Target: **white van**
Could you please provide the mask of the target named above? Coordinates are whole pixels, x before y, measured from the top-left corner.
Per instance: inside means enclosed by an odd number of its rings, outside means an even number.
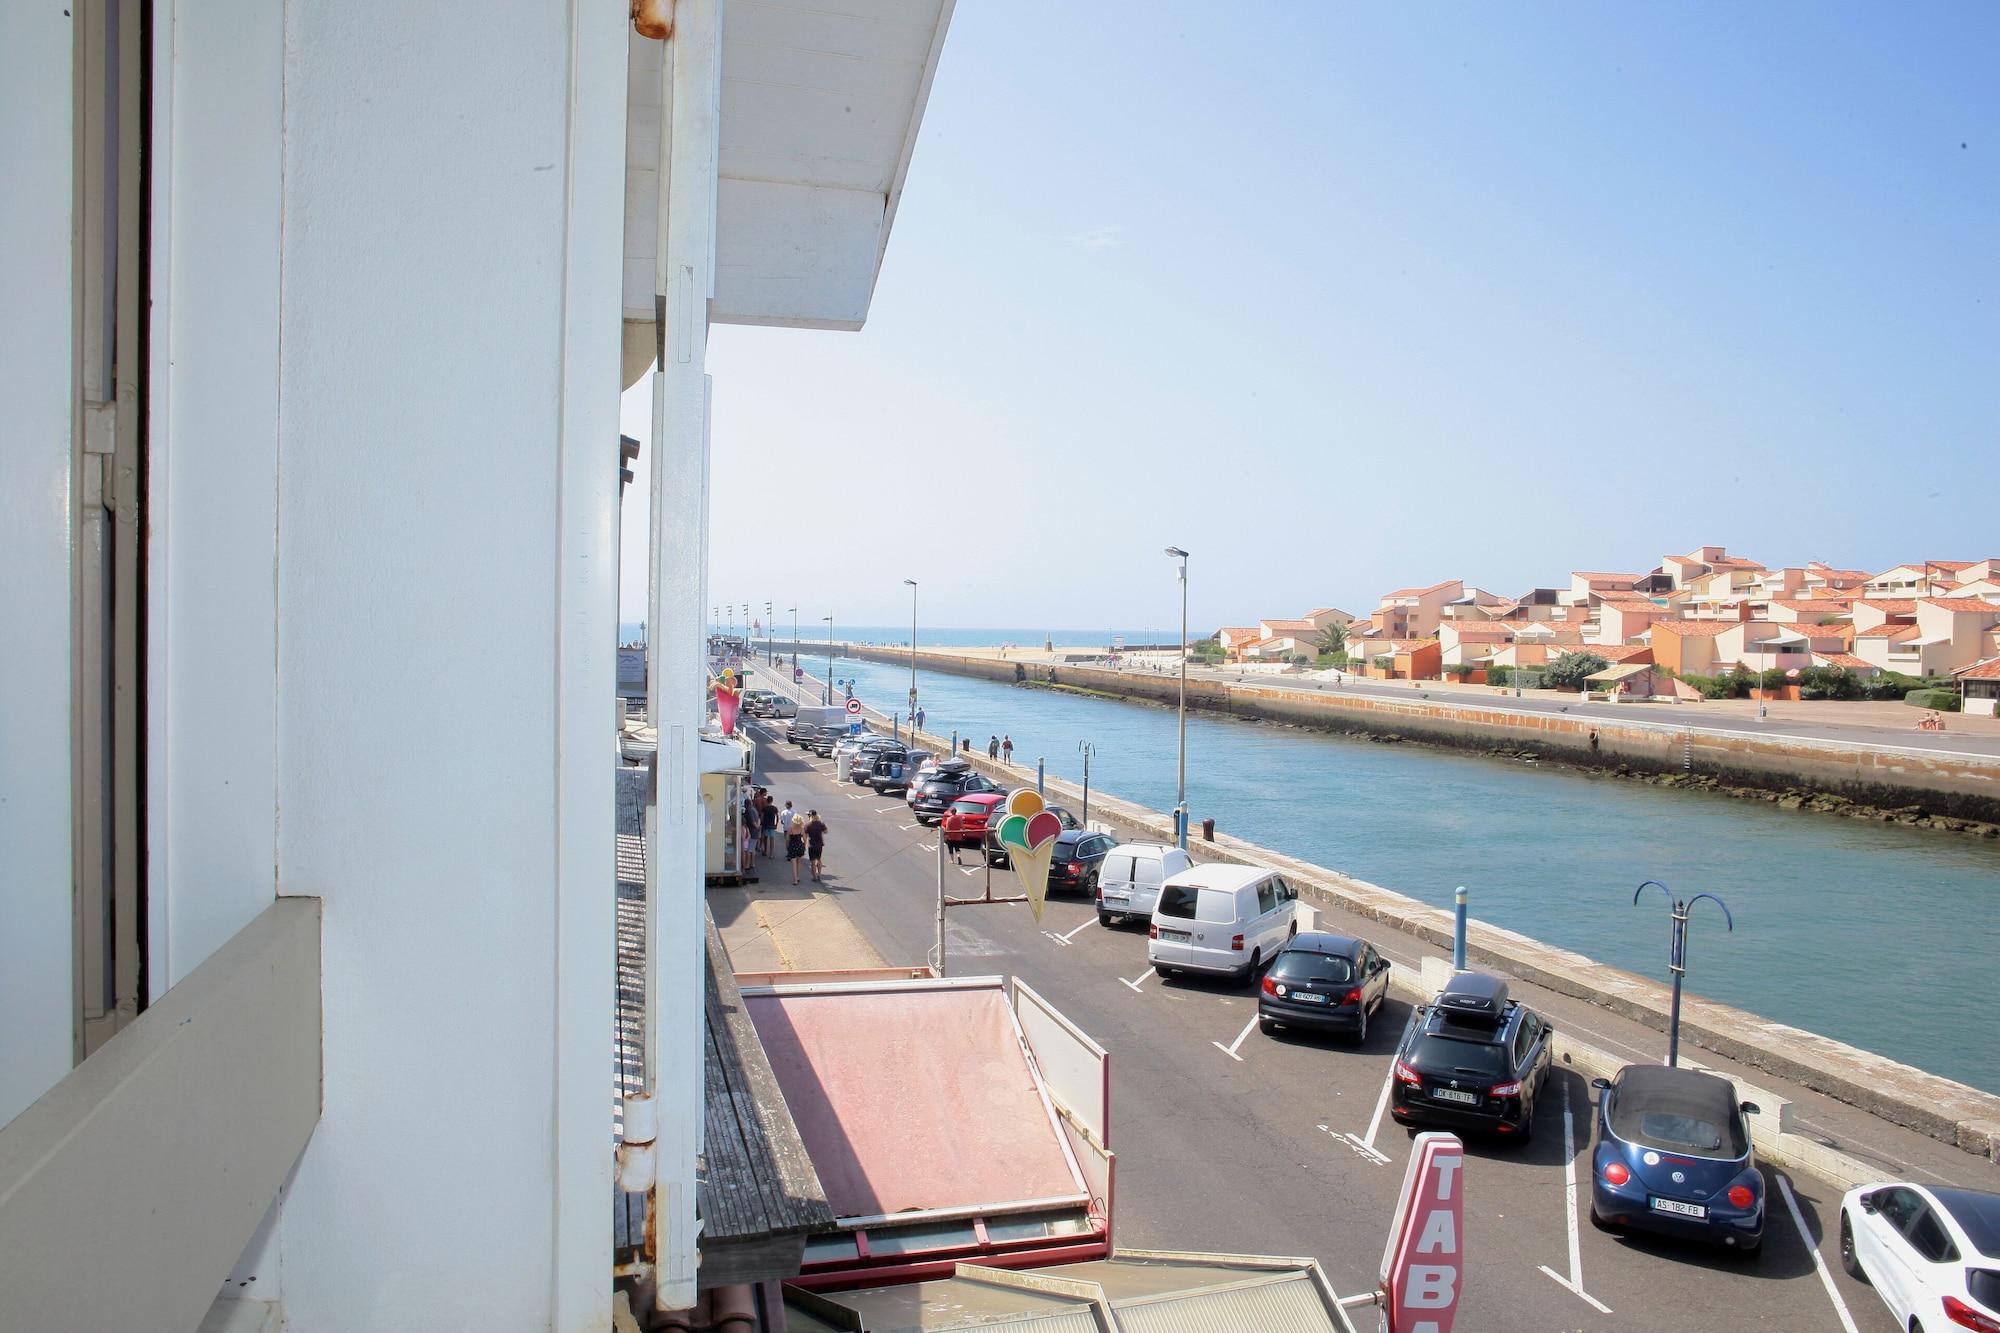
[[[1109,926],[1115,921],[1150,918],[1160,887],[1168,877],[1189,869],[1193,862],[1185,851],[1171,844],[1147,843],[1123,843],[1113,848],[1101,865],[1097,885],[1097,905],[1100,925]]]
[[[1296,893],[1277,872],[1227,863],[1210,863],[1192,867],[1169,878],[1160,889],[1149,929],[1148,957],[1157,972],[1165,977],[1180,969],[1248,978],[1279,952],[1296,932]]]

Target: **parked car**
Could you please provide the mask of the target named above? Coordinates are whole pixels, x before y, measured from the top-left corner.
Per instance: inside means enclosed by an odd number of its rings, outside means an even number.
[[[1171,844],[1143,843],[1123,843],[1114,846],[1099,871],[1097,893],[1099,923],[1105,926],[1135,918],[1150,920],[1162,884],[1169,878],[1190,868],[1192,861],[1184,850]]]
[[[836,724],[844,733],[845,725],[845,712],[843,708],[817,705],[804,705],[796,709],[787,732],[787,739],[793,743],[808,747],[824,727]]]
[[[985,843],[992,814],[1006,798],[1006,793],[995,791],[970,791],[962,794],[947,808],[939,823],[942,840],[949,846],[977,846]]]
[[[947,761],[929,778],[923,782],[912,805],[918,821],[929,826],[938,823],[952,804],[963,795],[980,792],[1003,792],[1003,788],[975,771],[963,761]]]
[[[842,744],[852,742],[855,746],[871,735],[866,729],[850,733],[846,728],[846,722],[823,727],[808,747],[821,758],[830,758]]]
[[[988,862],[997,867],[1006,867],[1009,863],[1007,853],[997,840],[997,829],[990,824],[985,842],[985,854]],[[1059,819],[1062,828],[1065,832],[1081,829],[1082,825],[1071,811],[1062,806],[1051,805],[1044,808]]]
[[[1391,1113],[1400,1124],[1487,1132],[1524,1142],[1531,1137],[1536,1099],[1550,1067],[1552,1027],[1539,1015],[1510,996],[1505,981],[1485,974],[1462,971],[1451,978],[1437,998],[1419,1011],[1402,1040],[1393,1067]]]
[[[1162,977],[1183,970],[1228,976],[1241,980],[1254,975],[1265,960],[1275,957],[1296,932],[1295,907],[1296,893],[1279,874],[1255,867],[1218,862],[1191,866],[1168,879],[1161,887],[1149,926],[1148,959]]]
[[[771,690],[759,689],[745,689],[741,701],[741,710],[751,716],[766,716],[777,697]]]
[[[933,758],[932,752],[925,750],[911,750],[906,748],[900,752],[893,750],[878,752],[868,780],[870,787],[883,794],[907,790],[912,776],[921,766]]]
[[[1758,1111],[1753,1103],[1739,1102],[1734,1084],[1726,1078],[1682,1067],[1627,1065],[1612,1079],[1592,1080],[1599,1093],[1597,1143],[1592,1156],[1592,1222],[1605,1229],[1630,1228],[1721,1244],[1752,1255],[1762,1246],[1765,1220],[1765,1187],[1744,1116]]]
[[[871,736],[854,748],[852,760],[849,771],[849,780],[858,785],[868,785],[877,759],[882,754],[900,754],[904,752],[901,743],[888,737]]]
[[[1370,1015],[1380,1010],[1388,995],[1390,964],[1367,941],[1322,931],[1298,934],[1274,959],[1261,984],[1258,1013],[1261,1030],[1268,1034],[1281,1025],[1305,1028],[1338,1028],[1351,1032],[1357,1045],[1366,1041]]]
[[[1933,1332],[1952,1329],[2000,1330],[2000,1194],[1985,1191],[1880,1181],[1849,1191],[1841,1200],[1839,1231],[1840,1260],[1850,1275],[1873,1286],[1900,1328]]]
[[[1099,870],[1116,843],[1111,835],[1091,832],[1077,827],[1068,827],[1056,838],[1056,846],[1051,860],[1047,886],[1050,893],[1060,891],[1094,894]]]
[[[906,803],[914,808],[923,783],[931,777],[936,775],[942,765],[953,761],[947,756],[942,757],[934,755],[915,765],[915,772],[906,774],[905,795]]]

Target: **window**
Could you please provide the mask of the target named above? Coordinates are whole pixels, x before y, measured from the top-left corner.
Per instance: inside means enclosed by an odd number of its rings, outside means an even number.
[[[1199,897],[1197,907],[1198,919],[1206,923],[1224,925],[1236,924],[1237,920],[1235,893],[1227,890],[1203,886],[1199,891]]]
[[[1265,879],[1257,885],[1258,904],[1260,913],[1268,913],[1276,910],[1278,905],[1277,886],[1278,882],[1274,879]]]
[[[1192,920],[1196,916],[1197,891],[1194,887],[1175,885],[1164,888],[1156,906],[1156,915]]]
[[[1357,980],[1354,964],[1349,958],[1301,950],[1287,950],[1279,955],[1268,974],[1272,979],[1297,984],[1345,985]]]
[[[1489,1042],[1468,1040],[1440,1034],[1422,1036],[1412,1047],[1408,1061],[1416,1068],[1431,1075],[1448,1077],[1453,1074],[1500,1077],[1509,1073],[1505,1049]]]
[[[1919,1257],[1930,1263],[1956,1262],[1958,1253],[1943,1225],[1931,1208],[1920,1201],[1905,1231],[1906,1238]]]
[[[1923,1206],[1921,1198],[1911,1190],[1900,1188],[1891,1188],[1877,1193],[1874,1198],[1881,1215],[1897,1233],[1905,1233],[1918,1210]]]

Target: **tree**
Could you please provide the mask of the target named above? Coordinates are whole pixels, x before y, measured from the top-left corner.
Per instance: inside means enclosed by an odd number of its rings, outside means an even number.
[[[1328,654],[1339,654],[1344,651],[1347,635],[1345,626],[1334,622],[1319,631],[1317,646],[1320,652]]]
[[[1554,687],[1579,690],[1583,689],[1587,677],[1608,667],[1608,660],[1595,653],[1584,651],[1566,651],[1551,664],[1546,673],[1548,682]]]

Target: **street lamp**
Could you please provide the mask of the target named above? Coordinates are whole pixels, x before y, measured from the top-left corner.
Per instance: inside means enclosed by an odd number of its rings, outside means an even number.
[[[1179,677],[1177,802],[1174,813],[1176,840],[1179,847],[1185,851],[1188,837],[1188,816],[1185,779],[1186,733],[1187,627],[1187,562],[1189,551],[1170,545],[1165,551],[1168,556],[1179,560],[1179,580],[1181,592],[1181,627]]]
[[[917,674],[917,591],[918,585],[915,580],[905,578],[904,583],[912,589],[912,633],[910,647],[910,684],[908,700],[909,715],[914,730],[916,709],[918,705]]]
[[[1081,822],[1088,828],[1088,813],[1090,761],[1096,750],[1094,743],[1087,741],[1079,741],[1078,746],[1083,762],[1082,795],[1082,809]]]
[[[798,643],[799,639],[797,613],[798,608],[795,606],[787,610],[793,616],[794,642],[791,657],[791,664],[795,672],[798,666]]]
[[[775,631],[772,623],[773,617],[773,603],[770,599],[765,602],[766,613],[764,625],[767,641],[767,664],[775,664]]]
[[[1675,899],[1665,885],[1653,879],[1641,884],[1635,892],[1634,901],[1635,907],[1646,887],[1658,887],[1670,901],[1670,970],[1672,977],[1672,988],[1668,1061],[1669,1067],[1677,1064],[1683,978],[1686,970],[1686,955],[1689,913],[1694,904],[1704,899],[1716,902],[1724,916],[1727,929],[1733,934],[1733,917],[1725,902],[1715,894],[1703,892],[1686,901]]]
[[[833,617],[828,615],[820,618],[827,624],[827,646],[828,666],[825,686],[823,694],[823,704],[830,706],[833,674],[834,668]]]

